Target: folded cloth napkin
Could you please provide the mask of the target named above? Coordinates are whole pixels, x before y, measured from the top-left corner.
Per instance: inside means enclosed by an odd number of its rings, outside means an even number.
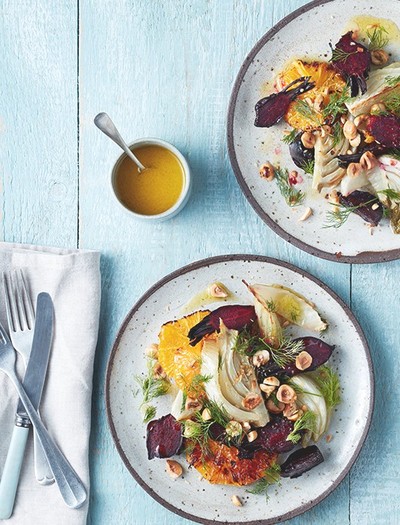
[[[47,378],[40,408],[41,416],[50,433],[82,480],[89,495],[89,471],[88,452],[91,417],[91,401],[93,364],[98,332],[100,301],[99,252],[80,250],[65,250],[4,243],[0,243],[0,272],[21,268],[24,272],[34,302],[41,291],[48,292],[53,298],[55,313],[54,337],[50,357]],[[13,514],[8,521],[11,525],[85,525],[87,515],[88,501],[79,509],[69,509],[64,503],[56,485],[40,486],[35,479],[33,459],[33,440],[30,434]],[[14,415],[18,398],[11,383],[4,373],[0,372],[0,476],[4,464],[14,424]],[[8,328],[6,320],[3,287],[0,278],[0,319],[4,327]],[[20,361],[17,369],[21,371]]]

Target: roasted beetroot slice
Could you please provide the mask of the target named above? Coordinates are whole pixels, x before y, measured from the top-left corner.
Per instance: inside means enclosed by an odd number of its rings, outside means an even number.
[[[357,190],[345,197],[339,193],[339,200],[342,205],[346,207],[358,207],[353,211],[365,221],[375,226],[378,225],[383,216],[383,207],[378,198],[367,192]]]
[[[298,95],[310,90],[315,86],[315,83],[310,82],[310,77],[301,77],[288,85],[278,93],[274,93],[258,101],[255,107],[256,116],[255,121],[255,127],[270,127],[279,122],[284,116],[288,109],[290,104]]]
[[[283,477],[296,478],[320,464],[325,460],[319,448],[315,445],[297,450],[291,454],[281,466],[281,476]]]
[[[291,441],[287,441],[287,438],[294,428],[294,424],[286,418],[276,416],[266,425],[260,429],[258,429],[258,438],[253,442],[255,447],[262,447],[270,452],[281,453],[287,452],[293,449],[295,445]]]
[[[357,96],[359,89],[363,95],[367,88],[366,84],[371,64],[371,55],[368,49],[361,44],[355,41],[352,37],[351,30],[340,38],[332,52],[332,57],[331,61],[337,71],[350,80],[351,92],[351,96]]]
[[[393,115],[373,115],[369,118],[368,125],[368,129],[378,143],[389,148],[400,148],[400,119]]]
[[[241,330],[253,322],[256,318],[255,310],[253,306],[230,305],[228,306],[223,306],[210,313],[196,325],[190,329],[188,336],[191,345],[194,346],[205,336],[219,330],[220,322],[222,320],[225,326],[229,329]]]
[[[160,419],[151,421],[147,427],[147,438],[146,443],[148,454],[148,459],[159,458],[168,458],[179,452],[183,441],[182,430],[181,424],[170,414],[160,418]]]
[[[312,362],[310,367],[305,370],[307,373],[314,370],[325,363],[331,356],[335,346],[330,345],[318,338],[310,336],[299,338],[294,340],[297,341],[301,340],[303,342],[304,350],[310,354],[312,358]],[[294,363],[287,365],[283,370],[284,375],[292,376],[303,372],[297,368]]]

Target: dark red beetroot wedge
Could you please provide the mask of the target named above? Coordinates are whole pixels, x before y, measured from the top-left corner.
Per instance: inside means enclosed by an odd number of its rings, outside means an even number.
[[[331,61],[337,71],[350,81],[351,93],[352,97],[357,95],[360,89],[362,94],[366,92],[367,87],[366,82],[369,73],[371,62],[371,55],[368,49],[361,44],[355,41],[352,37],[351,31],[341,37],[332,52],[332,57]]]
[[[375,140],[384,146],[391,148],[400,148],[400,119],[393,115],[373,115],[369,118],[368,127],[368,131],[374,136]]]
[[[159,458],[168,458],[179,452],[183,442],[182,427],[180,423],[170,414],[160,418],[160,419],[151,421],[147,427],[147,438],[146,443],[148,454],[148,459]]]
[[[377,226],[383,216],[383,206],[377,197],[367,192],[357,190],[345,197],[339,193],[340,204],[346,207],[357,207],[353,212],[360,216],[365,221],[375,226]]]
[[[314,87],[316,83],[310,82],[310,77],[301,77],[288,85],[278,93],[274,93],[258,101],[255,107],[256,116],[255,123],[255,127],[270,127],[279,122],[283,118],[287,111],[291,102],[300,94],[304,93]],[[298,87],[292,87],[296,85]]]
[[[291,454],[281,466],[281,476],[284,477],[296,478],[300,476],[304,473],[310,470],[324,461],[324,457],[316,445],[297,450]]]
[[[290,441],[287,441],[287,438],[294,428],[294,424],[286,418],[275,416],[267,425],[258,430],[258,438],[257,436],[258,443],[261,447],[271,452],[282,453],[287,452],[294,448],[294,444]]]
[[[232,306],[223,306],[210,313],[189,331],[188,336],[191,345],[194,346],[205,336],[219,330],[221,320],[228,329],[241,330],[253,322],[256,318],[254,307],[252,306],[230,305]]]

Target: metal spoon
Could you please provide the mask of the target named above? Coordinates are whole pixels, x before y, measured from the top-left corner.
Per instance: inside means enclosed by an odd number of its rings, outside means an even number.
[[[95,125],[105,134],[121,147],[128,157],[137,165],[139,173],[147,168],[145,167],[132,152],[126,143],[121,136],[115,125],[107,113],[102,112],[97,115],[94,119]]]

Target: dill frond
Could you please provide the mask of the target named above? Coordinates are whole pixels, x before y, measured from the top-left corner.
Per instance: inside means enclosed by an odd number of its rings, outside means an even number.
[[[148,423],[150,421],[155,417],[156,413],[156,408],[152,405],[148,405],[144,407],[143,414],[143,421],[144,423]]]
[[[370,51],[381,49],[385,47],[389,43],[388,32],[384,27],[380,25],[375,25],[372,29],[367,31],[367,36],[369,40],[368,47]]]
[[[347,85],[346,88],[340,93],[334,93],[330,96],[328,104],[324,108],[322,113],[324,118],[331,117],[333,121],[340,115],[347,113],[348,110],[345,104],[349,101],[351,97],[350,97],[349,93]]]
[[[283,142],[290,145],[291,144],[293,143],[296,138],[298,131],[299,130],[293,129],[288,133],[286,135],[285,133],[282,139]]]
[[[386,76],[384,80],[389,87],[394,87],[398,85],[396,84],[400,84],[400,76]]]
[[[398,117],[400,114],[400,93],[389,93],[382,101],[389,112],[392,113],[396,114]]]
[[[339,204],[331,203],[336,208],[333,210],[331,210],[326,213],[326,219],[323,228],[328,228],[332,227],[337,228],[341,227],[348,219],[351,214],[355,211],[360,208],[376,202],[376,197],[364,203],[354,206],[347,207]]]
[[[357,51],[351,52],[347,52],[339,48],[335,48],[333,49],[332,50],[332,56],[330,60],[330,62],[343,62],[347,60],[350,56],[357,53]]]
[[[315,160],[313,159],[306,161],[302,166],[303,171],[308,174],[313,175],[314,170],[315,166]]]
[[[331,367],[325,365],[320,367],[319,367],[316,375],[315,380],[318,386],[321,391],[326,403],[327,407],[331,409],[333,408],[341,402],[341,395],[340,381],[338,376]]]
[[[169,390],[171,385],[168,379],[164,378],[158,378],[154,377],[153,370],[153,364],[151,360],[148,360],[148,367],[147,374],[145,377],[135,376],[135,380],[138,384],[142,392],[142,398],[141,409],[150,401],[156,398],[166,394]],[[144,419],[144,422],[147,422],[145,417],[149,415],[145,410],[143,415]],[[155,412],[155,408],[153,416],[154,418]]]
[[[289,182],[289,170],[280,168],[275,168],[275,179],[279,190],[281,194],[284,198],[286,202],[290,207],[294,207],[300,205],[304,200],[305,196],[303,192],[293,187]]]
[[[268,494],[269,487],[272,485],[280,482],[280,471],[281,471],[280,467],[277,463],[273,463],[264,473],[264,476],[253,484],[252,488],[247,490],[246,492],[257,495],[264,494],[268,500],[269,495]]]
[[[288,436],[286,440],[296,444],[300,441],[301,437],[302,437],[300,432],[305,430],[306,431],[314,432],[316,423],[316,416],[312,411],[307,410],[295,421],[293,430]]]
[[[309,105],[305,100],[300,99],[295,102],[294,110],[308,120],[309,120],[318,126],[322,125],[322,115]]]
[[[385,195],[388,199],[396,201],[400,201],[400,192],[397,192],[397,191],[390,188],[387,189],[378,191],[378,193]]]

